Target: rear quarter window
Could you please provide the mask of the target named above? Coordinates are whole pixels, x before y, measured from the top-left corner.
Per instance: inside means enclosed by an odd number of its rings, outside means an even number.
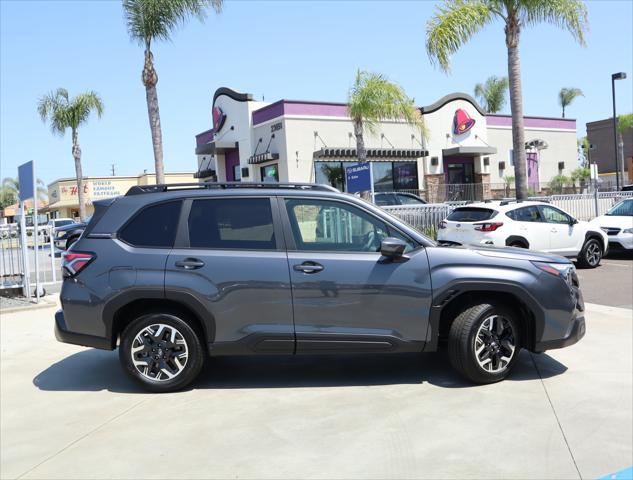
[[[182,201],[174,201],[151,205],[143,209],[128,223],[121,230],[119,236],[122,240],[131,245],[140,247],[171,248],[175,239],[181,206]]]
[[[446,218],[450,221],[467,222],[476,222],[488,220],[495,216],[498,212],[492,209],[473,207],[458,207]]]

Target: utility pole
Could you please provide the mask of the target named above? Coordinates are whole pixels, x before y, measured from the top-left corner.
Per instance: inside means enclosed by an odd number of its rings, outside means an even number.
[[[112,176],[115,176],[115,164],[111,164],[111,171]]]

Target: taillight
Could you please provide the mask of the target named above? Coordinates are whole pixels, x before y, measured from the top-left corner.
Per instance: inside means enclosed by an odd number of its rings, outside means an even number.
[[[478,231],[485,232],[491,232],[495,231],[503,225],[503,223],[501,222],[486,222],[482,223],[477,223],[473,224],[475,225],[474,229]]]
[[[95,254],[87,252],[81,252],[69,251],[64,254],[63,258],[62,267],[64,275],[70,277],[74,276],[81,272],[84,268],[96,258]]]
[[[439,229],[443,229],[447,228],[447,224],[446,221],[441,221],[439,225]]]

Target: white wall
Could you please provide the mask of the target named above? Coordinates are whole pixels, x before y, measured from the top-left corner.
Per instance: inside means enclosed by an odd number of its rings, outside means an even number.
[[[541,139],[548,143],[548,148],[540,151],[539,166],[539,179],[541,187],[545,187],[552,177],[561,174],[568,176],[577,168],[577,139],[575,130],[561,130],[525,128],[525,142],[535,139]],[[503,183],[503,176],[515,176],[514,167],[510,165],[509,152],[512,148],[512,136],[510,127],[488,127],[488,135],[489,143],[497,148],[497,154],[490,156],[490,165],[489,170],[491,174],[490,183]],[[500,161],[505,161],[506,167],[501,176],[498,166]],[[558,170],[558,162],[565,162],[565,167],[562,172]]]

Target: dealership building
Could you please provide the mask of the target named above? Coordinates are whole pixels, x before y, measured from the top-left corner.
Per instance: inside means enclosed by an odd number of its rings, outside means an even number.
[[[214,94],[211,108],[212,128],[196,135],[197,178],[209,181],[267,181],[328,183],[345,190],[344,168],[357,162],[352,122],[345,103],[283,100],[270,103],[257,101],[249,94],[239,93],[227,88],[219,88]],[[379,123],[374,134],[365,133],[365,144],[372,169],[375,191],[416,190],[425,195],[449,185],[478,186],[486,198],[496,189],[501,189],[505,178],[514,176],[511,124],[510,115],[487,114],[470,95],[454,92],[420,109],[426,130],[425,136],[417,129],[397,120],[387,120]],[[535,191],[543,191],[552,177],[560,174],[569,175],[578,165],[576,121],[572,119],[524,116],[529,185]]]

